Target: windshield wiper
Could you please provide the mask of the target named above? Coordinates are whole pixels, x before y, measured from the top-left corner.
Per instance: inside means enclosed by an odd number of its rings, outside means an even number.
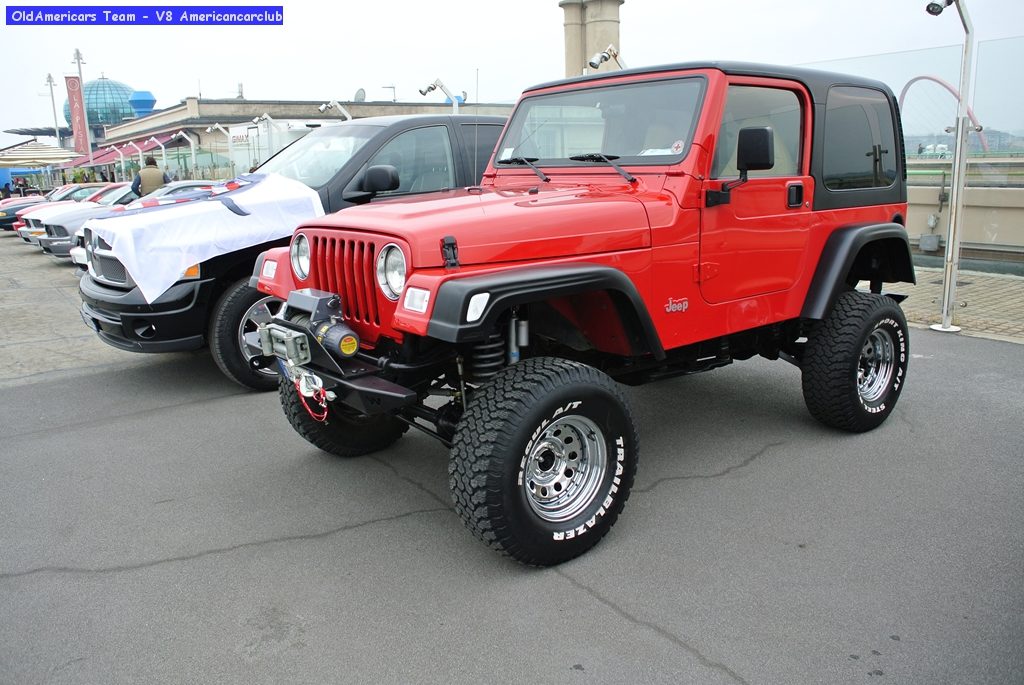
[[[506,164],[525,165],[532,169],[535,172],[542,182],[549,182],[550,180],[548,176],[538,167],[533,164],[539,158],[531,157],[511,157],[504,159],[498,160],[496,164]]]
[[[632,183],[636,182],[636,178],[612,160],[619,159],[619,155],[608,155],[598,152],[594,152],[571,156],[568,158],[573,161],[596,162],[605,162],[615,169],[627,182]]]

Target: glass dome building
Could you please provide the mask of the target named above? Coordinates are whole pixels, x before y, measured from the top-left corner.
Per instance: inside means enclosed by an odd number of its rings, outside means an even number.
[[[135,118],[135,113],[130,102],[131,97],[135,90],[127,85],[112,79],[102,77],[96,80],[86,82],[83,88],[87,114],[90,128],[106,125],[111,126],[119,123],[126,119]],[[63,112],[66,121],[71,123],[70,107],[68,101],[64,101]]]

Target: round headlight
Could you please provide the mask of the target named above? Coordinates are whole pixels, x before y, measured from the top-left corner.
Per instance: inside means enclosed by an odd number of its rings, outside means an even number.
[[[396,244],[388,244],[380,251],[376,264],[377,280],[384,295],[391,300],[397,300],[404,289],[406,276],[406,261],[402,251]]]
[[[304,280],[309,276],[310,262],[310,247],[309,242],[304,234],[298,234],[293,241],[290,248],[290,259],[293,270],[295,274],[300,280]]]

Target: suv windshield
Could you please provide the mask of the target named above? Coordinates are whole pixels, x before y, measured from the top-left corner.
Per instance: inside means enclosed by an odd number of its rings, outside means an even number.
[[[689,150],[706,82],[701,76],[680,79],[597,87],[525,98],[518,105],[498,150],[496,163],[515,158],[527,158],[541,166],[591,166],[592,160],[571,160],[570,157],[598,153],[614,158],[620,164],[670,164],[680,161]]]
[[[276,173],[303,183],[313,189],[318,189],[329,181],[358,151],[367,141],[380,131],[380,127],[354,124],[343,124],[314,130],[279,152],[256,170],[260,173]]]

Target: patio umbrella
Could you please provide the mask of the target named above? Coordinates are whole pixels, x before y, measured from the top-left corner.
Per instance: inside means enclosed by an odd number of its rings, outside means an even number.
[[[0,167],[8,168],[13,167],[41,167],[55,165],[78,157],[77,153],[58,147],[41,143],[34,139],[0,150]]]

